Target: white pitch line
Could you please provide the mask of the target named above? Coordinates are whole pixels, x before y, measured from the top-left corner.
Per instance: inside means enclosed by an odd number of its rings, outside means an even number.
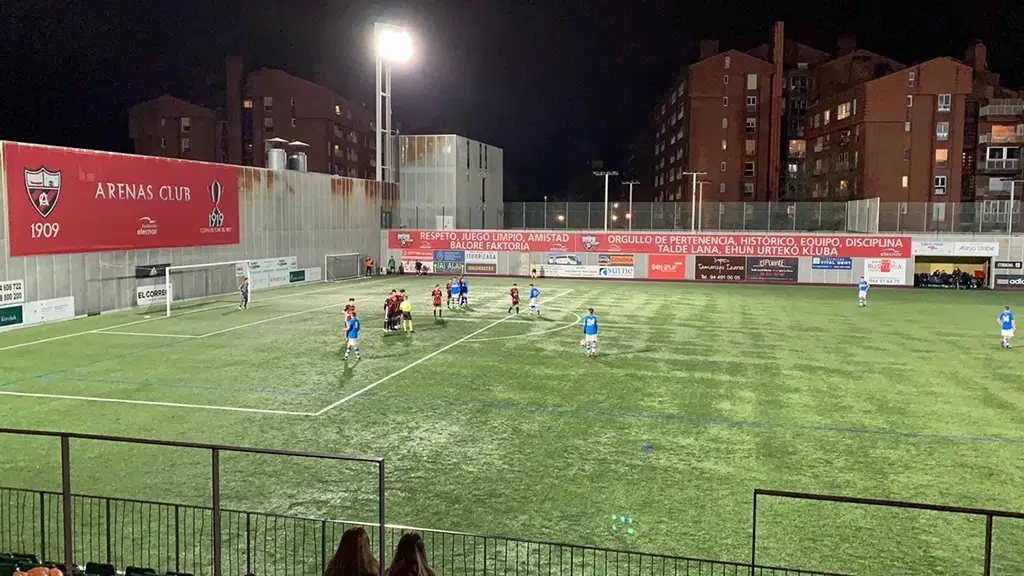
[[[561,331],[578,326],[582,327],[581,323],[582,319],[580,315],[573,312],[568,312],[576,317],[576,318],[573,322],[557,327],[537,332],[532,332],[520,334],[475,339],[469,340],[472,342],[483,342],[503,340],[530,337],[534,337],[542,334],[546,334]]]
[[[514,317],[506,316],[447,345],[421,358],[390,374],[341,399],[322,409],[314,414],[316,417],[322,415],[336,407],[358,396],[399,375],[457,345],[467,341],[479,334]],[[570,289],[546,300],[550,301],[571,293],[574,290]]]
[[[93,331],[93,333],[100,334],[107,334],[129,336],[158,337],[181,338],[199,338],[200,336],[191,335],[173,334],[148,333],[134,332],[127,332],[107,330],[100,329]]]
[[[5,391],[0,390],[0,395],[54,399],[88,401],[112,403],[156,406],[178,408],[189,408],[251,413],[271,414],[278,415],[309,416],[317,415],[312,413],[265,409],[233,407],[209,405],[177,403],[169,402],[149,401],[108,398],[62,395],[38,393],[29,393]]]
[[[0,348],[0,352],[36,345],[94,333],[98,330],[112,330],[167,318],[163,315],[152,318],[148,318],[94,330],[90,330],[43,339],[11,345]],[[335,291],[338,287],[332,287],[324,289],[285,294],[264,299],[260,299],[257,304],[262,302],[325,292]],[[214,307],[182,312],[172,317],[176,317],[191,314],[235,306],[238,305],[233,303]],[[343,283],[368,279],[364,277],[349,280],[339,281],[334,283]]]

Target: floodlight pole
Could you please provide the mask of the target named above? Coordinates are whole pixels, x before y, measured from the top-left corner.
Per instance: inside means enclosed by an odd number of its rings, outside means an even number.
[[[633,192],[633,186],[640,183],[634,180],[625,182],[629,187],[627,220],[629,220],[629,230],[632,231],[632,214]]]
[[[618,171],[594,171],[593,174],[597,176],[604,176],[604,231],[608,231],[609,207],[609,177],[618,175]]]
[[[1024,183],[1024,180],[1013,180],[1011,183],[1011,187],[1009,204],[1008,211],[1008,220],[1007,233],[1008,239],[1012,238],[1012,231],[1013,213],[1015,197],[1015,185],[1018,183]]]
[[[691,176],[693,178],[691,196],[691,233],[696,233],[696,204],[697,182],[698,176],[706,175],[706,172],[700,171],[694,171],[692,172],[685,172],[682,174]]]
[[[379,41],[382,29],[382,23],[374,23],[373,40],[375,55],[375,70],[376,74],[375,93],[375,138],[376,148],[375,152],[376,168],[376,181],[383,181],[383,132],[384,128],[382,120],[383,113],[382,108],[382,98],[386,98],[389,111],[390,109],[390,91],[385,93],[385,85],[383,81],[385,62],[380,50]],[[390,81],[386,86],[390,88]],[[390,124],[387,129],[390,130]]]
[[[697,223],[697,230],[698,232],[702,231],[703,223],[702,213],[703,207],[703,186],[712,182],[705,180],[701,180],[698,182],[699,190],[698,188]]]

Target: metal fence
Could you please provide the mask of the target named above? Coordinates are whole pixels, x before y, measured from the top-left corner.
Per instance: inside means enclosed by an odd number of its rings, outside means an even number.
[[[607,228],[619,231],[630,230],[777,231],[816,231],[827,232],[850,231],[848,223],[856,217],[856,202],[803,202],[781,203],[746,202],[730,203],[708,202],[698,205],[695,213],[690,202],[634,202],[631,212],[626,202],[608,203]],[[882,203],[878,204],[877,227],[878,232],[908,232],[1009,233],[1024,233],[1024,212],[1019,201],[1014,201],[1011,209],[1009,200],[972,203]],[[605,204],[598,202],[506,202],[502,214],[504,229],[546,229],[599,230],[605,227]],[[435,227],[425,220],[420,225],[429,228]]]
[[[402,534],[414,531],[423,535],[431,566],[437,576],[462,576],[496,574],[522,576],[782,576],[842,576],[836,574],[762,566],[751,569],[749,564],[674,556],[390,525],[381,529],[377,524],[317,519],[226,509],[221,509],[222,572],[236,576],[252,573],[262,576],[321,576],[344,531],[357,525],[366,528],[375,549],[393,550]],[[213,574],[213,508],[82,495],[71,497],[74,558],[80,564],[90,561],[151,568],[161,572],[170,570],[202,576]],[[63,499],[61,493],[0,487],[0,552],[34,553],[43,561],[63,555]]]

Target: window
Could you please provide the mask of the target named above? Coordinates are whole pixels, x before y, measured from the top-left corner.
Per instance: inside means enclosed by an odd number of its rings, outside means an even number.
[[[729,77],[728,75],[724,75],[723,78],[723,84],[728,84],[729,82]]]
[[[722,98],[722,103],[723,107],[724,107],[728,106],[729,102],[729,100],[727,96],[726,96]]]
[[[908,86],[910,87],[914,87],[916,82],[916,74],[914,71],[910,71],[908,75]]]
[[[948,140],[949,136],[949,122],[938,122],[936,125],[936,139],[940,141],[944,141]]]
[[[934,194],[938,195],[942,195],[946,194],[946,190],[947,176],[934,176]]]
[[[945,203],[932,203],[933,211],[933,221],[940,222],[945,221]]]
[[[797,67],[797,68],[801,70],[805,70],[809,67],[808,63],[804,62],[798,62]]]
[[[752,155],[755,153],[755,149],[756,145],[755,140],[751,139],[747,139],[745,142],[745,153],[748,155]]]
[[[913,95],[907,95],[906,98],[906,106],[908,107],[912,107],[913,105]]]
[[[165,126],[166,120],[166,118],[162,117],[160,119],[160,127]]]
[[[910,132],[911,130],[911,122],[907,121],[904,126],[905,132]]]
[[[752,134],[756,132],[756,118],[747,118],[746,121],[745,131],[749,134]]]
[[[798,163],[793,162],[789,162],[787,168],[788,166],[788,170],[789,174],[793,175],[797,174],[799,170],[799,166]]]
[[[265,118],[264,121],[264,126],[267,132],[272,132],[274,128],[274,119],[272,118]]]
[[[851,130],[844,130],[839,132],[838,137],[840,146],[849,146],[851,139]]]
[[[684,93],[685,89],[685,81],[682,81],[677,90],[677,94],[681,97]]]
[[[335,105],[334,108],[334,114],[340,116],[341,114],[341,110],[340,105]]]
[[[721,144],[722,150],[727,150],[727,140],[723,139]]]
[[[724,194],[726,191],[726,184],[724,183],[720,183],[719,190],[720,188],[720,194]]]
[[[722,122],[721,124],[723,129],[729,128],[728,127],[728,119],[726,118],[722,118]]]
[[[727,167],[726,162],[721,162],[720,166],[720,170],[723,172],[725,172],[727,171]]]
[[[747,90],[757,90],[758,78],[757,74],[747,74]]]
[[[672,134],[670,138],[669,143],[670,145],[674,145],[675,144],[676,138],[675,134]]]
[[[815,114],[813,124],[814,128],[819,128],[820,126],[821,115],[820,114]]]
[[[938,94],[938,112],[949,112],[951,109],[951,94]]]
[[[675,173],[674,171],[670,171],[669,174],[669,181],[670,183],[675,181]]]
[[[744,162],[743,175],[745,177],[753,177],[755,169],[754,166],[754,162]]]
[[[294,97],[290,97],[289,103],[290,107],[295,107],[295,99]]]
[[[849,188],[849,180],[845,179],[841,179],[838,184],[838,191],[841,192],[848,192]]]
[[[253,107],[253,101],[250,99],[245,99],[242,104],[244,109],[252,109]]]
[[[263,106],[265,111],[271,111],[273,108],[273,97],[269,96],[263,96]]]
[[[293,127],[293,128],[297,126],[297,119],[293,117],[292,119],[291,117],[291,127]]]
[[[853,154],[853,167],[857,167],[859,163],[859,155],[858,151],[854,151]]]
[[[911,152],[909,148],[904,148],[903,153],[903,159],[906,160],[910,160]]]
[[[908,188],[909,182],[909,177],[905,175],[903,176],[902,177],[902,187],[904,188]]]
[[[757,96],[746,96],[746,107],[748,111],[755,111],[757,104]]]
[[[166,148],[167,146],[167,139],[165,138],[161,138],[161,148]]]
[[[851,104],[848,102],[839,105],[837,108],[836,120],[841,120],[847,118],[851,115]]]
[[[856,115],[857,111],[857,100],[853,98],[851,108],[851,115]]]
[[[804,157],[806,154],[806,140],[794,139],[788,141],[788,155],[791,157]]]
[[[677,96],[675,92],[674,91],[671,95],[670,100],[670,104],[674,104],[676,102],[677,98]],[[673,114],[673,120],[675,120],[675,116]]]
[[[935,164],[937,168],[946,168],[948,165],[948,149],[935,149]]]
[[[191,123],[189,117],[181,117],[180,120],[180,128],[181,132],[185,133],[190,132]]]
[[[191,145],[190,138],[181,138],[181,150],[183,154],[188,154],[191,150]]]
[[[819,137],[815,139],[814,150],[814,152],[820,152],[823,150],[824,146],[823,147],[824,141],[824,137],[819,136]]]
[[[743,183],[743,193],[742,191],[744,197],[752,197],[754,193],[754,183]]]
[[[860,127],[861,126],[857,125],[854,128],[854,140],[855,142],[859,142],[860,131]]]
[[[823,113],[823,123],[824,125],[828,125],[830,121],[830,118],[831,110],[825,110]]]
[[[724,67],[725,69],[729,69],[731,64],[731,57],[729,56],[725,56],[724,59]]]

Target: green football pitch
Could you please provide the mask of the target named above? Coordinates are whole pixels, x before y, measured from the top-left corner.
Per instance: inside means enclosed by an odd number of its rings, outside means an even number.
[[[868,308],[857,307],[855,288],[642,283],[599,281],[540,280],[542,316],[506,315],[509,280],[471,278],[471,309],[444,311],[444,322],[432,319],[428,298],[435,279],[402,276],[256,292],[250,309],[238,311],[232,297],[190,304],[166,319],[160,310],[119,313],[0,333],[0,416],[5,426],[377,456],[388,462],[387,517],[390,523],[749,562],[752,491],[761,488],[1013,510],[1024,510],[1024,392],[1018,351],[1000,349],[996,315],[1015,295],[983,291],[873,290]],[[758,508],[758,563],[862,574],[981,574],[984,518],[766,498]],[[223,460],[224,506],[265,512],[372,522],[376,508],[374,467],[233,454]],[[198,451],[80,441],[73,446],[73,489],[81,493],[192,504],[209,504],[210,455]],[[59,450],[54,439],[0,437],[0,485],[59,490]],[[995,521],[994,562],[999,574],[1024,574],[1024,521]],[[405,288],[414,298],[415,334],[383,334],[381,300],[389,288]],[[342,306],[354,296],[362,322],[362,361],[343,361]],[[592,306],[602,325],[597,360],[584,359],[579,319]],[[632,516],[634,534],[612,533],[612,514]]]

